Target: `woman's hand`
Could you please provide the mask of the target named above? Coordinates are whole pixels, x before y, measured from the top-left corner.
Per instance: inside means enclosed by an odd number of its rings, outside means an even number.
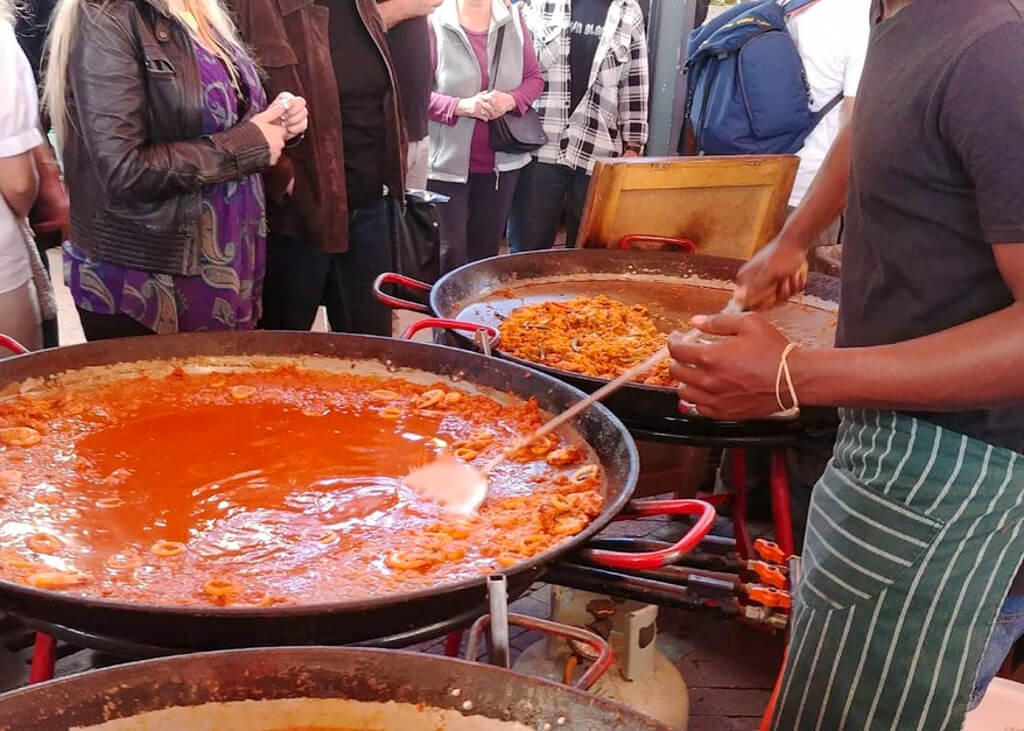
[[[307,131],[308,123],[308,105],[304,98],[295,96],[287,92],[281,92],[271,105],[280,111],[279,124],[286,129],[286,140],[290,140],[303,134]]]
[[[482,92],[468,98],[460,99],[456,106],[455,113],[456,116],[473,118],[485,122],[500,116],[497,112],[494,102],[490,98],[489,92]]]
[[[693,318],[693,324],[704,333],[728,338],[713,342],[684,342],[682,334],[674,333],[669,337],[669,349],[672,356],[671,374],[679,383],[680,411],[692,414],[694,406],[698,415],[721,420],[741,420],[766,417],[780,410],[776,398],[775,385],[781,356],[788,342],[785,336],[758,313],[722,314]],[[790,407],[787,388],[784,398],[785,407]]]
[[[802,291],[806,283],[808,271],[807,253],[804,248],[786,243],[781,237],[776,237],[741,268],[738,274],[736,296],[744,305],[747,310],[759,310],[768,309]]]
[[[303,97],[283,94],[273,101],[283,108],[284,112],[281,116],[281,123],[288,134],[287,139],[292,139],[306,133],[306,130],[309,126],[309,107]]]
[[[273,166],[277,163],[281,156],[288,137],[288,133],[285,127],[281,125],[281,110],[279,106],[272,105],[265,110],[253,116],[250,121],[259,128],[265,139],[269,149],[270,156],[269,165]]]
[[[510,94],[505,92],[494,90],[485,95],[495,112],[495,118],[500,117],[516,109],[518,105],[514,97]]]

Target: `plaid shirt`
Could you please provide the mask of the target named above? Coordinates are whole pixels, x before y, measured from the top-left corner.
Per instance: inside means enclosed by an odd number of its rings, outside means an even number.
[[[597,158],[620,156],[626,146],[642,149],[646,143],[649,131],[648,118],[649,81],[647,40],[643,14],[636,0],[613,0],[609,7],[602,37],[595,55],[588,91],[575,109],[571,109],[570,68],[570,44],[571,0],[525,0],[523,16],[533,36],[539,62],[545,81],[544,91],[535,106],[541,118],[549,143],[536,152],[536,158],[542,162],[563,165],[590,173]]]

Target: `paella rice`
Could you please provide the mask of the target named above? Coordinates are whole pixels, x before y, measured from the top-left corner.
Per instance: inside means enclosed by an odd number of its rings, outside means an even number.
[[[513,310],[500,326],[500,341],[502,350],[510,355],[551,367],[600,378],[612,379],[647,358],[666,344],[667,333],[659,329],[652,313],[643,305],[629,305],[603,295],[578,297],[564,301],[550,301],[522,306]],[[669,364],[667,360],[641,379],[646,385],[671,386],[675,383],[669,373]]]

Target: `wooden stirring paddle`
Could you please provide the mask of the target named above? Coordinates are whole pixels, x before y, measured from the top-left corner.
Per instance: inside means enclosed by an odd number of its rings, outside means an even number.
[[[647,359],[629,369],[613,380],[551,419],[510,449],[502,451],[481,469],[449,459],[439,459],[421,468],[413,470],[404,480],[405,484],[420,494],[443,505],[450,511],[465,514],[474,513],[486,497],[488,475],[511,455],[553,432],[590,407],[652,369],[670,356],[667,345],[658,350]],[[721,312],[731,314],[743,312],[743,305],[734,297]],[[693,328],[683,336],[683,342],[691,342],[701,336],[701,331]]]

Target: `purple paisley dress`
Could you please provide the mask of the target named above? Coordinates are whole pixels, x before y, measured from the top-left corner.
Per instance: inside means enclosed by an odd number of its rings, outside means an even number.
[[[202,188],[200,276],[176,276],[136,270],[91,258],[71,242],[64,245],[64,277],[78,308],[100,314],[125,314],[157,333],[254,328],[260,316],[265,262],[265,198],[261,176],[254,176]],[[226,64],[215,54],[194,43],[204,93],[203,134],[212,134],[232,128],[244,113]],[[236,59],[240,89],[250,108],[262,110],[267,101],[256,69],[247,59]]]

